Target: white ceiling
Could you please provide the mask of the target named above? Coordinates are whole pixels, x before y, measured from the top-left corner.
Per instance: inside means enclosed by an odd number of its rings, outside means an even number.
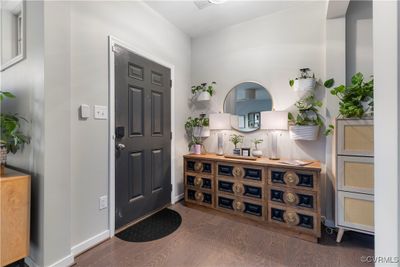
[[[190,36],[195,38],[210,32],[214,31],[236,24],[252,19],[299,5],[304,4],[304,1],[272,1],[268,0],[260,1],[244,1],[231,0],[218,5],[212,4],[208,4],[207,0],[195,2],[203,2],[207,6],[201,9],[195,5],[194,1],[170,1],[166,0],[162,1],[144,0],[144,2],[157,12]]]

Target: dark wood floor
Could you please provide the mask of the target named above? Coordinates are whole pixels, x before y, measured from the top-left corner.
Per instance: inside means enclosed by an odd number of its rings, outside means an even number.
[[[341,244],[336,244],[335,235],[331,236],[325,233],[319,244],[308,242],[241,222],[216,214],[207,213],[196,209],[187,208],[180,203],[170,207],[180,213],[183,219],[182,224],[178,230],[169,236],[159,240],[145,243],[132,243],[120,240],[115,237],[90,250],[76,258],[76,265],[85,267],[94,266],[98,267],[107,266],[123,267],[128,266],[140,267],[144,266],[183,267],[246,267],[269,266],[273,267],[286,266],[303,266],[307,267],[340,266],[346,267],[365,266],[370,266],[360,261],[360,256],[373,256],[373,239],[368,236],[354,233],[346,232]]]

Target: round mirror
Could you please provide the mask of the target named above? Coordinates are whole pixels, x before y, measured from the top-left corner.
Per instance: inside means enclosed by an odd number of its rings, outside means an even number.
[[[272,97],[265,87],[255,82],[245,82],[237,85],[233,88],[230,91],[227,95],[224,102],[224,113],[231,113],[231,127],[242,132],[251,132],[259,129],[261,119],[259,114],[263,111],[272,111]]]

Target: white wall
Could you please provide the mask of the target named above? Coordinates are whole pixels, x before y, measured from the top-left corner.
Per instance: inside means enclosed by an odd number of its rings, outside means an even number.
[[[358,72],[362,72],[367,80],[369,76],[373,74],[373,46],[372,23],[372,1],[353,1],[350,2],[346,15],[346,78],[347,84],[351,84],[351,76]]]
[[[193,40],[192,45],[192,76],[193,84],[215,81],[217,82],[217,92],[209,107],[196,105],[192,106],[192,111],[198,113],[202,112],[211,113],[222,111],[224,98],[231,88],[243,81],[257,81],[267,88],[273,99],[273,104],[276,110],[293,110],[293,105],[298,99],[288,83],[289,79],[297,77],[299,67],[310,67],[317,77],[324,81],[325,67],[325,16],[326,2],[313,2],[239,24],[230,27]],[[295,142],[288,137],[288,133],[284,133],[278,144],[282,158],[316,159],[325,164],[325,137],[321,135],[318,141],[312,142],[303,141]],[[245,146],[250,146],[250,140],[255,137],[261,137],[265,140],[261,147],[265,155],[267,153],[269,140],[267,140],[265,132],[258,131],[254,133],[246,135]],[[212,152],[216,152],[216,136],[212,135],[205,142],[207,149]],[[231,151],[233,147],[227,140],[229,136],[225,136],[225,151]],[[317,92],[322,99],[325,95],[325,88],[319,88]],[[325,114],[324,107],[321,112]]]
[[[375,185],[374,189],[375,195],[375,256],[380,257],[391,257],[395,261],[400,255],[400,216],[399,212],[400,194],[400,172],[399,168],[400,150],[399,130],[400,126],[400,110],[399,112],[400,98],[399,90],[400,84],[400,45],[399,41],[400,31],[399,27],[400,11],[400,5],[398,1],[374,1],[373,5],[374,57],[374,84],[375,88],[374,105],[374,135],[375,171]],[[374,266],[388,266],[385,262],[381,261]],[[399,266],[399,262],[394,262],[393,266]]]
[[[108,121],[92,120],[83,121],[78,119],[78,106],[83,103],[89,104],[108,105],[108,36],[112,35],[175,66],[175,103],[175,118],[176,126],[173,130],[176,143],[176,149],[175,170],[177,183],[174,187],[174,195],[183,194],[182,163],[182,156],[186,151],[187,146],[184,137],[184,124],[188,110],[187,103],[181,100],[188,98],[191,83],[190,78],[190,38],[185,35],[174,26],[161,17],[146,5],[139,2],[89,2],[79,1],[71,3],[71,122],[71,206],[72,246],[76,245],[85,240],[108,229],[108,210],[99,210],[99,197],[108,193]]]
[[[16,95],[17,99],[5,101],[2,110],[13,113],[17,113],[25,117],[30,123],[29,125],[23,124],[23,131],[31,136],[31,144],[26,146],[23,151],[19,152],[15,155],[10,154],[8,158],[8,164],[19,168],[31,174],[32,174],[31,233],[31,249],[30,256],[38,264],[43,264],[44,256],[43,247],[44,249],[44,194],[43,192],[44,186],[44,83],[44,7],[43,2],[39,1],[26,1],[26,59],[0,73],[1,77],[1,90],[10,91]]]

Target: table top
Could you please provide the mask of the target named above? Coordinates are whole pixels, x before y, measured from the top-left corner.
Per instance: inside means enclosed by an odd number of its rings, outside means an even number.
[[[321,171],[321,165],[320,161],[301,160],[310,163],[302,166],[278,163],[289,159],[272,160],[266,157],[257,158],[256,160],[236,159],[231,158],[227,158],[223,156],[219,156],[215,154],[207,153],[209,154],[188,154],[184,155],[184,158],[200,159],[205,160],[210,160],[228,162],[245,164],[254,165],[258,165],[275,167],[279,167],[292,168],[308,170]]]
[[[0,174],[0,179],[1,181],[8,180],[16,179],[29,178],[30,176],[30,175],[17,171],[13,169],[7,168],[5,168],[5,173],[1,175]]]

